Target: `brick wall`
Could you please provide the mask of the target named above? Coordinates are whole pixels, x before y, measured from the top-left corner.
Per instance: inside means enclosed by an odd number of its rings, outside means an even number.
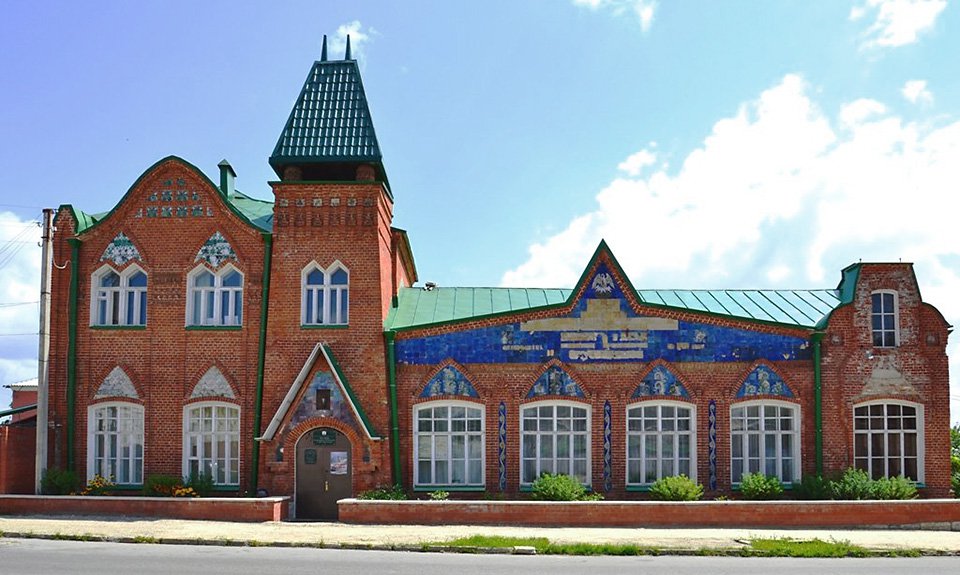
[[[32,494],[35,490],[36,427],[23,427],[7,425],[0,425],[0,493],[21,494]]]

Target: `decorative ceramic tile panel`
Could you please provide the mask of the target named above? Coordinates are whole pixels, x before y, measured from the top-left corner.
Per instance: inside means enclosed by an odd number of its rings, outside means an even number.
[[[525,396],[528,399],[541,396],[554,395],[583,398],[584,394],[579,385],[561,368],[557,366],[550,366],[537,380]]]
[[[498,414],[498,471],[499,487],[500,491],[505,491],[507,484],[506,457],[506,443],[507,439],[506,416],[506,404],[502,400],[499,405]]]
[[[204,397],[222,397],[231,399],[235,399],[235,395],[231,387],[222,373],[216,366],[212,366],[200,379],[194,388],[190,398],[192,399]]]
[[[454,366],[448,365],[440,370],[435,376],[428,381],[419,396],[421,398],[429,398],[441,396],[459,396],[477,398],[478,395],[474,387],[462,372]]]
[[[336,382],[331,372],[321,371],[316,373],[300,400],[287,427],[288,430],[292,429],[302,422],[314,417],[329,417],[335,419],[355,428],[360,429],[357,425],[351,409],[339,386]],[[329,405],[318,405],[318,398],[329,397]]]
[[[608,399],[604,404],[603,419],[603,471],[604,491],[608,492],[612,490],[612,408]]]
[[[110,372],[101,384],[93,398],[100,399],[110,397],[123,397],[139,399],[139,396],[133,383],[123,369],[117,366]]]
[[[116,266],[121,266],[129,261],[137,260],[142,261],[140,253],[132,242],[123,232],[119,232],[115,238],[108,245],[101,256],[100,261],[112,261]]]
[[[216,268],[228,259],[238,260],[236,252],[222,234],[218,231],[211,236],[198,251],[195,262],[206,261],[214,268]]]
[[[717,410],[715,400],[710,400],[708,407],[708,451],[709,473],[709,490],[717,490]]]
[[[780,376],[768,367],[761,365],[755,368],[748,376],[737,392],[736,397],[741,398],[762,395],[772,395],[790,398],[794,397],[793,392]]]
[[[656,366],[642,381],[634,391],[631,398],[638,398],[652,396],[672,396],[676,397],[689,398],[689,395],[684,386],[679,382],[674,374],[667,368],[663,366]]]

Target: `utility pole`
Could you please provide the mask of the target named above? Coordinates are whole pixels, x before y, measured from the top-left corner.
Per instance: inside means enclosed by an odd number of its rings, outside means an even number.
[[[49,369],[51,273],[52,267],[53,209],[46,207],[43,211],[42,238],[42,254],[38,367],[37,425],[36,432],[35,476],[35,492],[40,495],[42,479],[47,466],[48,448],[48,415],[49,393],[48,379]]]

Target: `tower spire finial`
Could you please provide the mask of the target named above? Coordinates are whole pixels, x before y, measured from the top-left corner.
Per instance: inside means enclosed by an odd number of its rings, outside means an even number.
[[[323,36],[321,55],[321,56],[320,60],[323,62],[327,61],[327,36],[325,33]]]
[[[346,38],[346,47],[344,60],[351,60],[351,50],[350,35],[348,34]]]

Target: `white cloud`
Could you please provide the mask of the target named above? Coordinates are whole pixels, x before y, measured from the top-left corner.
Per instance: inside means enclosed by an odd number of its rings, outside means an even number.
[[[573,0],[575,5],[587,7],[592,10],[597,10],[602,8],[610,10],[614,15],[618,16],[631,13],[640,21],[642,31],[647,32],[652,25],[657,7],[657,2],[650,0]]]
[[[347,36],[350,37],[352,59],[361,60],[365,60],[365,47],[378,33],[373,27],[367,27],[365,31],[360,21],[356,20],[339,26],[335,35],[330,42],[330,49],[329,58],[333,60],[340,59],[345,55]]]
[[[661,167],[629,177],[617,176],[597,194],[597,208],[574,218],[562,231],[530,247],[528,260],[502,277],[502,285],[572,287],[599,241],[605,238],[638,288],[834,287],[843,266],[858,261],[913,261],[926,300],[937,306],[951,324],[960,324],[960,248],[953,210],[946,208],[960,173],[960,121],[945,124],[930,118],[916,124],[891,114],[883,103],[865,98],[844,105],[833,121],[818,106],[801,76],[789,75],[728,117],[718,120],[700,146],[688,154],[674,174]],[[955,397],[960,397],[960,344],[955,337],[949,348]],[[629,175],[629,167],[643,163],[629,159],[619,166]],[[960,403],[954,402],[954,420],[960,420]]]
[[[631,155],[625,160],[618,165],[618,169],[625,172],[632,177],[637,177],[644,168],[654,164],[656,160],[656,155],[650,151],[645,149]]]
[[[10,402],[10,391],[2,386],[37,376],[37,369],[38,323],[40,272],[41,257],[39,248],[40,230],[35,221],[26,221],[9,212],[0,212],[0,410],[7,408]]]
[[[920,34],[931,29],[947,4],[946,0],[866,0],[862,5],[854,6],[851,10],[849,18],[855,21],[866,17],[872,13],[876,13],[876,20],[865,30],[863,48],[886,47],[897,47],[914,43],[918,40]]]
[[[927,82],[924,80],[911,80],[906,82],[901,90],[901,93],[905,99],[914,104],[931,104],[933,101],[933,95],[931,91],[927,89]]]

